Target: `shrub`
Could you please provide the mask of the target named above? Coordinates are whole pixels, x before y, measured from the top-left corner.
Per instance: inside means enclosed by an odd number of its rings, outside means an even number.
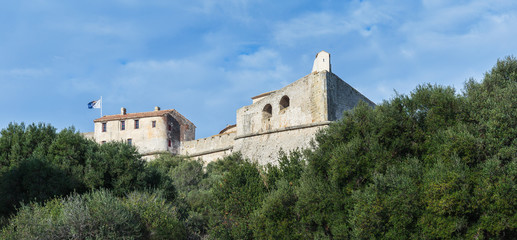
[[[16,215],[11,219],[9,224],[2,232],[0,236],[3,239],[141,239],[147,234],[146,230],[137,213],[133,212],[124,205],[122,201],[106,190],[100,190],[82,195],[75,194],[66,198],[56,199],[48,201],[44,204],[32,203],[28,205],[23,205]]]
[[[178,215],[175,207],[166,201],[161,192],[131,192],[124,200],[124,205],[132,212],[139,216],[141,222],[146,228],[148,233],[147,238],[150,239],[184,239],[186,236],[186,229],[183,223],[178,220]]]

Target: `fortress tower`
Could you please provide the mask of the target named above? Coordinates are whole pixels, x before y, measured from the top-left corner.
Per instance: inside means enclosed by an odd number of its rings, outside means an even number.
[[[252,98],[252,104],[238,109],[236,115],[236,125],[229,126],[217,135],[202,139],[182,142],[180,154],[201,158],[207,162],[212,161],[238,150],[245,157],[263,164],[277,161],[280,149],[286,152],[299,148],[306,148],[319,130],[328,126],[331,121],[335,121],[341,118],[344,111],[351,110],[359,101],[363,101],[373,107],[375,104],[331,72],[330,53],[322,51],[316,55],[311,73],[283,88],[258,95]]]

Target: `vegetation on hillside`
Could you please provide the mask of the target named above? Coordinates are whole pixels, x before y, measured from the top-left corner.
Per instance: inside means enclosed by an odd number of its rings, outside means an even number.
[[[0,132],[0,239],[317,239],[517,239],[517,60],[511,56],[497,62],[480,83],[470,79],[459,95],[453,88],[428,84],[419,86],[408,95],[398,95],[374,108],[362,103],[316,136],[314,150],[302,150],[281,155],[277,165],[260,166],[235,154],[204,166],[200,161],[164,155],[152,162],[144,162],[133,147],[120,143],[97,144],[84,138],[72,128],[57,132],[55,128],[44,124],[12,124]]]

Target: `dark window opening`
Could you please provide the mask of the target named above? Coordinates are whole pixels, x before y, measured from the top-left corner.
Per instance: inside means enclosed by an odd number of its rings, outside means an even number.
[[[172,129],[172,125],[169,124],[168,126],[168,130],[171,131]]]
[[[168,147],[171,147],[172,146],[172,142],[169,138],[168,143]]]
[[[102,132],[106,132],[107,130],[107,123],[102,123]]]
[[[120,124],[121,122],[121,130],[125,130],[125,121],[121,121]]]
[[[139,129],[139,120],[135,120],[135,124],[134,127],[135,129]]]
[[[156,126],[156,121],[152,121],[152,128],[155,128]]]
[[[132,139],[130,138],[127,139],[127,144],[131,146],[132,144]]]
[[[290,100],[288,96],[283,96],[280,101],[280,110],[284,109],[285,108],[289,107],[290,103]]]
[[[272,106],[269,104],[268,104],[264,106],[263,111],[263,117],[266,118],[271,118],[272,116]]]

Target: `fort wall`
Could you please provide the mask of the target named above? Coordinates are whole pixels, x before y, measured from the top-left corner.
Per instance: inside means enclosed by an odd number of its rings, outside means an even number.
[[[328,121],[335,121],[341,119],[344,112],[345,111],[353,109],[360,101],[363,101],[374,108],[375,104],[351,86],[341,79],[336,75],[330,72],[326,72],[327,86],[326,93],[327,91],[328,115]]]
[[[236,132],[230,132],[216,135],[209,137],[190,141],[186,141],[182,142],[180,153],[182,155],[186,155],[195,158],[201,157],[203,161],[208,162],[212,161],[218,158],[220,158],[232,153],[234,146],[234,140],[236,136]]]
[[[237,110],[237,134],[244,135],[258,133],[287,127],[324,121],[327,121],[325,82],[325,72],[312,73],[294,82],[283,88],[270,93],[269,95],[250,105],[241,108]],[[282,106],[282,99],[288,99],[288,106]]]
[[[311,143],[318,132],[329,125],[333,121],[341,119],[344,111],[353,109],[361,100],[372,106],[376,105],[337,76],[325,69],[320,71],[315,71],[281,89],[253,97],[253,103],[237,110],[237,116],[236,133],[217,135],[199,140],[183,142],[181,154],[202,159],[207,163],[237,151],[241,152],[244,157],[263,165],[270,163],[276,164],[281,150],[286,153],[298,149],[303,149],[312,147]]]
[[[297,149],[301,150],[311,147],[311,141],[313,141],[317,132],[326,127],[327,127],[330,122],[322,122],[316,123],[306,124],[274,130],[262,133],[241,136],[237,136],[234,149],[241,152],[242,156],[263,165],[270,163],[275,164],[277,163],[280,151],[284,151],[286,153]]]

